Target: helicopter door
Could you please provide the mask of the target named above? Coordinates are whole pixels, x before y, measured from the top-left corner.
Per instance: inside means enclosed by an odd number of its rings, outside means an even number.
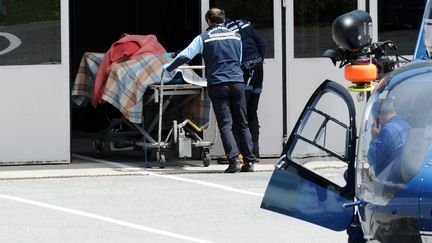
[[[356,141],[355,108],[351,95],[344,87],[332,81],[325,80],[314,93],[308,102],[295,126],[279,159],[266,190],[261,206],[262,208],[284,214],[334,230],[340,231],[346,229],[350,224],[354,215],[353,207],[343,207],[344,204],[352,203],[354,194],[354,165]]]

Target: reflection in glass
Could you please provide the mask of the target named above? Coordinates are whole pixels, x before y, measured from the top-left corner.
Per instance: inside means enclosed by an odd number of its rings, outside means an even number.
[[[333,185],[322,186],[306,179],[305,180],[304,169],[290,166],[287,170],[275,170],[272,176],[264,196],[261,207],[270,210],[297,218],[309,222],[334,230],[339,231],[346,229],[347,225],[352,221],[353,211],[353,207],[342,207],[342,205],[351,201],[341,196],[336,189],[332,188]]]
[[[338,16],[351,11],[357,9],[357,1],[355,0],[342,1],[334,0],[294,0],[294,57],[297,58],[320,57],[325,50],[335,48],[335,44],[332,39],[332,29],[331,31],[333,20]]]
[[[255,28],[263,37],[267,43],[265,58],[274,58],[274,37],[273,14],[273,0],[248,0],[250,1],[242,0],[233,1],[227,0],[210,0],[210,7],[216,7],[225,10],[226,17],[233,19],[243,19],[251,22],[251,23]]]
[[[423,34],[425,47],[429,58],[432,59],[432,4],[429,2],[428,4],[426,13],[423,24],[423,29],[424,33]]]
[[[301,140],[298,140],[295,148],[294,148],[292,156],[291,155],[290,160],[296,163],[322,177],[332,182],[341,187],[343,187],[346,185],[346,181],[343,176],[348,167],[348,164],[329,154]],[[307,149],[307,152],[302,149]]]
[[[360,141],[357,162],[358,194],[367,201],[383,205],[392,199],[399,190],[403,188],[412,178],[416,176],[423,163],[425,153],[432,144],[432,115],[428,112],[424,112],[424,107],[430,107],[432,103],[429,90],[432,89],[432,84],[426,75],[419,75],[407,79],[393,88],[376,91],[371,97],[364,116],[364,120],[360,132]]]
[[[61,57],[60,15],[60,0],[0,0],[0,65],[23,65],[40,64],[61,63]]]
[[[378,35],[379,41],[392,40],[397,45],[399,53],[403,55],[413,55],[420,26],[426,0],[413,1],[399,0],[379,0],[378,3]]]

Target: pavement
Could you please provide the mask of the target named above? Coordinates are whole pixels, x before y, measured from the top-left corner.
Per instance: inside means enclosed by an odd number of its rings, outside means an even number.
[[[118,176],[137,175],[145,173],[170,174],[211,173],[222,173],[227,168],[228,164],[219,164],[216,160],[212,160],[209,166],[206,168],[201,160],[181,159],[167,159],[167,163],[165,168],[159,168],[159,164],[150,158],[147,164],[139,153],[128,154],[124,152],[115,153],[114,152],[103,158],[99,158],[86,154],[82,154],[72,153],[72,162],[67,164],[20,165],[0,166],[0,180],[23,179],[52,178],[77,177],[110,176]],[[260,172],[267,171],[273,171],[275,158],[265,158],[255,165],[255,171]],[[145,167],[150,166],[150,168]]]
[[[28,165],[10,165],[0,166],[0,180],[23,179],[53,178],[76,177],[115,176],[121,176],[149,174],[183,174],[206,173],[222,173],[229,166],[226,164],[219,164],[215,157],[207,168],[204,166],[199,154],[193,153],[191,158],[179,158],[170,150],[166,151],[166,164],[165,168],[160,168],[158,163],[155,158],[155,153],[149,153],[146,159],[143,151],[125,150],[105,152],[99,158],[92,148],[91,140],[87,138],[78,137],[72,139],[71,154],[71,163]],[[255,165],[255,171],[260,172],[269,172],[273,171],[276,158],[263,158],[260,162]]]
[[[0,180],[25,179],[52,178],[81,177],[114,176],[121,176],[151,174],[206,174],[223,173],[228,166],[227,164],[221,164],[213,157],[208,167],[204,166],[199,154],[192,154],[192,158],[183,159],[176,157],[173,151],[166,151],[166,164],[165,168],[160,168],[158,162],[156,161],[154,151],[146,158],[143,152],[131,150],[106,152],[99,158],[96,157],[96,153],[91,149],[91,142],[86,139],[76,139],[72,141],[71,163],[28,165],[8,165],[0,166]],[[327,161],[313,161],[303,165],[310,170],[325,177],[328,176],[332,177],[336,174],[334,170],[345,170],[346,163],[338,163]],[[255,172],[272,172],[277,158],[261,158],[259,163],[255,163]]]
[[[74,156],[71,165],[51,165],[11,167],[1,166],[0,170],[7,169],[16,176],[27,176],[17,180],[0,180],[0,219],[0,242],[17,243],[25,242],[66,243],[111,243],[124,242],[133,243],[150,242],[154,243],[199,242],[271,243],[275,242],[312,242],[331,243],[346,242],[347,237],[345,232],[336,232],[290,217],[261,209],[261,202],[272,173],[266,172],[226,174],[222,172],[225,166],[212,163],[207,169],[214,168],[217,173],[184,173],[185,168],[203,167],[200,161],[195,161],[197,166],[183,165],[176,171],[183,174],[174,175],[148,171],[159,168],[146,169],[129,162],[114,162],[81,160]],[[16,168],[30,174],[16,175]],[[170,164],[163,171],[171,170],[175,167]],[[43,179],[30,179],[28,176],[35,176]],[[42,178],[52,176],[55,178]]]
[[[102,242],[106,243],[123,242],[239,242],[346,242],[346,233],[333,231],[290,217],[261,209],[262,198],[273,171],[276,158],[265,158],[255,165],[255,173],[239,173],[235,175],[222,173],[228,165],[212,160],[209,166],[205,167],[200,159],[178,159],[171,155],[167,157],[166,168],[160,168],[153,155],[149,157],[147,164],[142,152],[130,151],[111,152],[104,154],[102,158],[96,158],[93,151],[79,150],[74,146],[70,164],[16,165],[0,166],[0,180],[1,184],[0,203],[4,210],[0,210],[0,218],[8,220],[0,221],[1,242]],[[339,168],[322,161],[309,164],[308,168],[318,172],[332,181],[338,181],[337,175],[343,175]],[[228,235],[225,229],[230,229]]]

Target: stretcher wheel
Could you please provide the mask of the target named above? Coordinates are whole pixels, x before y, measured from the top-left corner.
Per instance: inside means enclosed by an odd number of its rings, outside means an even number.
[[[157,154],[156,154],[160,169],[161,168],[165,168],[166,164],[166,158],[164,153],[162,152],[157,152]]]
[[[207,167],[209,166],[211,161],[211,157],[208,149],[203,149],[201,153],[201,156],[203,163],[204,166]]]

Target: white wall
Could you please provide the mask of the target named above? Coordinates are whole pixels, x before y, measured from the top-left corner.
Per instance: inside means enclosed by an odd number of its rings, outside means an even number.
[[[286,16],[287,22],[286,26],[287,38],[287,64],[288,74],[287,95],[288,99],[287,104],[288,122],[288,136],[289,136],[298,119],[299,116],[311,95],[322,82],[327,79],[337,82],[346,87],[353,85],[344,79],[344,70],[334,66],[330,59],[326,58],[294,58],[294,22],[293,11],[289,10],[294,8],[292,0],[290,2],[286,12]],[[356,117],[357,125],[358,127],[362,116],[366,99],[360,102],[357,98],[358,93],[351,93],[356,107]],[[362,0],[358,0],[358,6],[360,9],[364,9],[365,5]],[[328,107],[330,110],[335,107]],[[329,138],[332,139],[331,135]]]
[[[323,58],[312,58],[310,59],[292,59],[289,61],[288,82],[287,88],[288,106],[288,135],[289,135],[305,105],[314,91],[324,80],[328,79],[339,82],[344,85],[343,76],[343,70],[339,70],[338,68],[334,67],[331,61]]]
[[[282,150],[283,140],[283,129],[282,82],[281,58],[277,57],[282,54],[280,52],[275,54],[275,59],[266,60],[264,66],[264,74],[263,93],[261,94],[258,113],[261,128],[260,129],[260,138],[259,142],[260,146],[260,153],[262,157],[270,156],[272,157],[279,156]]]
[[[61,0],[61,32],[62,60],[61,64],[51,65],[5,66],[0,66],[0,110],[1,114],[0,139],[0,164],[17,163],[41,163],[70,162],[70,130],[69,107],[69,45],[68,0]]]

